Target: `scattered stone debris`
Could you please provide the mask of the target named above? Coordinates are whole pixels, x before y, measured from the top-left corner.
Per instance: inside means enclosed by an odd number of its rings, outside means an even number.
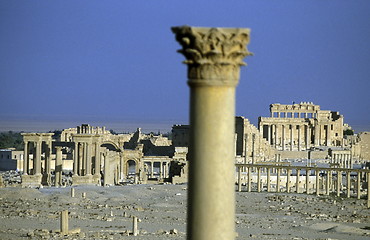
[[[129,186],[104,188],[95,186],[74,186],[76,193],[75,197],[71,198],[71,187],[61,188],[54,188],[46,187],[42,189],[14,187],[0,188],[0,239],[53,239],[57,240],[68,239],[122,239],[163,240],[169,239],[174,240],[184,239],[186,228],[186,201],[187,193],[182,191],[183,185],[133,185]],[[338,235],[344,240],[350,231],[358,230],[357,233],[351,233],[352,238],[370,237],[370,211],[366,206],[366,199],[353,199],[339,198],[332,196],[316,196],[301,194],[269,193],[251,193],[243,192],[236,194],[236,214],[235,225],[239,236],[235,239],[323,239],[323,232],[326,238],[338,239]],[[69,226],[68,235],[60,235],[60,212],[67,209],[69,214]],[[137,231],[137,238],[132,235],[134,215],[138,219]],[[316,229],[324,223],[337,226],[333,232],[328,227],[323,229]],[[84,191],[87,197],[81,198]],[[139,218],[143,220],[140,224]]]

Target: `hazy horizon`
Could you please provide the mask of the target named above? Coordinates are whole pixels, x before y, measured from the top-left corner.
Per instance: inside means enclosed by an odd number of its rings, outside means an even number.
[[[107,130],[113,130],[118,133],[127,132],[134,132],[137,128],[141,128],[142,132],[148,133],[151,132],[158,133],[156,132],[165,133],[170,132],[173,125],[184,124],[188,124],[189,121],[177,119],[168,120],[158,119],[126,119],[106,120],[94,118],[88,118],[84,121],[83,118],[67,120],[49,119],[36,119],[28,118],[26,119],[0,120],[0,132],[14,131],[17,132],[47,132],[57,130],[61,130],[69,128],[74,128],[83,124],[89,124],[95,127],[106,127]],[[346,121],[344,115],[344,123],[347,123],[357,133],[366,131],[370,131],[370,125],[364,121],[352,121],[352,124]],[[248,119],[257,129],[258,127],[258,119]],[[267,114],[261,117],[269,117],[269,115]]]

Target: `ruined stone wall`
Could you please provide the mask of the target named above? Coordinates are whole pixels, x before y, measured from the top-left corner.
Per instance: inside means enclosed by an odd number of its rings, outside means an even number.
[[[358,134],[353,136],[347,136],[345,142],[347,147],[351,148],[352,152],[352,157],[353,155],[354,160],[361,162],[366,162],[370,161],[370,132],[362,132]]]
[[[189,143],[189,125],[174,125],[172,128],[172,143],[174,147],[188,147]]]
[[[248,119],[243,117],[239,116],[235,118],[235,127],[237,136],[236,139],[236,155],[243,156],[245,159],[246,163],[254,163],[264,161],[269,161],[274,160],[275,154],[275,149],[271,146],[268,143],[263,137],[259,131],[254,125],[250,123]]]

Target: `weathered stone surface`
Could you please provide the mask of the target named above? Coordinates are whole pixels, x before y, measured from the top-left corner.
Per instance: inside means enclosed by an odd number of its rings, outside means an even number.
[[[247,48],[250,38],[250,30],[242,28],[209,28],[197,27],[184,26],[180,27],[173,27],[172,30],[176,35],[176,40],[184,47],[179,52],[183,54],[186,59],[184,63],[188,65],[188,77],[190,85],[206,85],[219,86],[229,85],[236,86],[238,82],[240,73],[239,67],[247,64],[243,62],[244,57],[251,55]]]

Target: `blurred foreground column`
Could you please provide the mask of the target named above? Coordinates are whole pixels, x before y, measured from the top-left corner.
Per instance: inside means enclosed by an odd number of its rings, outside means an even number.
[[[235,116],[235,89],[239,79],[240,71],[240,66],[245,65],[242,59],[250,54],[245,46],[249,43],[249,29],[216,28],[203,28],[184,26],[180,27],[173,27],[172,31],[176,34],[176,40],[184,47],[178,51],[186,57],[184,63],[188,65],[188,84],[191,90],[190,95],[190,119],[189,176],[187,239],[192,240],[230,240],[235,238],[235,164],[234,140]]]

